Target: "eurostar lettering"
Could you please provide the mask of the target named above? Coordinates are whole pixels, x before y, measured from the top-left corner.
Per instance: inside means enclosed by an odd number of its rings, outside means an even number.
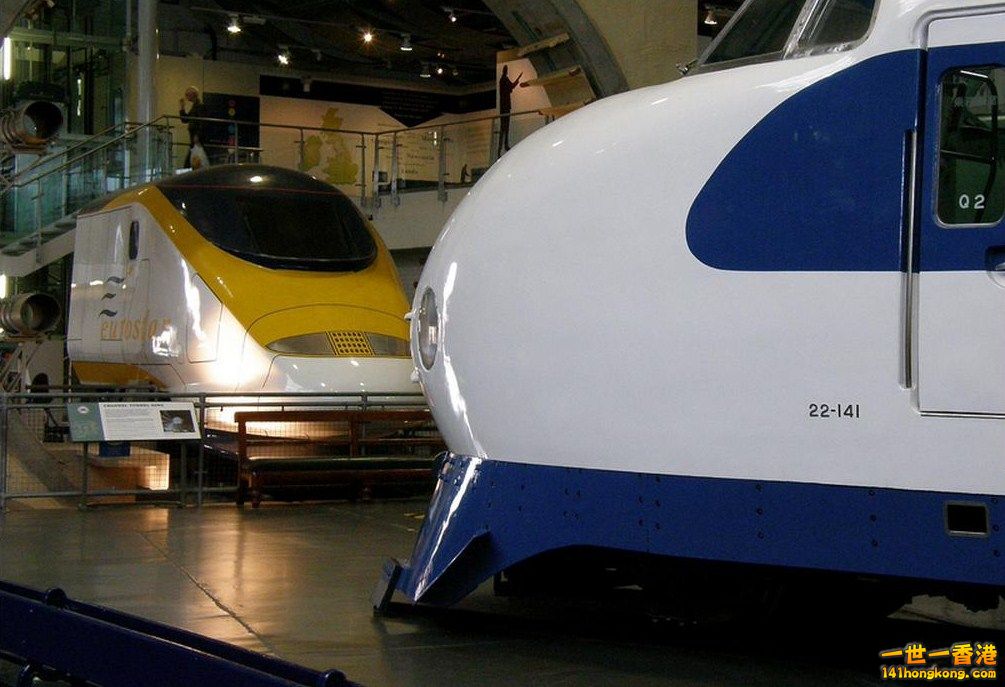
[[[156,318],[150,319],[147,312],[142,319],[119,319],[105,320],[101,321],[100,337],[102,341],[134,341],[151,339],[172,325],[171,318]]]

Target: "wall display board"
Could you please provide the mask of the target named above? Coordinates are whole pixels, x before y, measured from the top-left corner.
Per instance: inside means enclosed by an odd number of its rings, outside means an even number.
[[[72,441],[78,442],[122,441],[137,440],[179,440],[200,438],[199,428],[193,402],[130,402],[126,403],[73,403],[66,405]]]
[[[226,148],[237,145],[243,149],[260,147],[260,138],[259,127],[248,124],[206,123],[203,127],[203,144],[214,163],[225,161],[219,158],[227,154]],[[205,93],[203,99],[206,118],[225,119],[236,121],[260,122],[260,102],[258,97],[218,93]],[[241,162],[251,161],[244,152],[240,157]]]

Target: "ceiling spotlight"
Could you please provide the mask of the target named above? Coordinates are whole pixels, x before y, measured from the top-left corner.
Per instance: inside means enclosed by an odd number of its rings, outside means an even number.
[[[288,66],[291,61],[291,55],[288,47],[280,45],[279,47],[279,51],[277,55],[277,60],[280,65],[284,66]]]
[[[239,22],[239,18],[237,14],[230,14],[230,22],[227,28],[228,32],[233,35],[239,34],[242,30]]]
[[[441,75],[444,73],[444,69],[442,66],[438,66],[437,65],[436,70],[437,75]]]
[[[458,19],[453,9],[448,9],[449,14],[448,18],[451,23],[456,23]]]
[[[709,7],[707,13],[706,17],[704,20],[704,24],[711,26],[715,26],[718,25],[718,20],[715,11],[714,7]]]
[[[362,35],[363,42],[367,44],[372,43],[374,36],[373,32],[370,30],[365,30]]]
[[[424,63],[420,75],[421,78],[431,78],[430,68],[428,64]]]
[[[411,42],[411,34],[402,34],[402,42],[399,50],[408,52],[413,50]]]

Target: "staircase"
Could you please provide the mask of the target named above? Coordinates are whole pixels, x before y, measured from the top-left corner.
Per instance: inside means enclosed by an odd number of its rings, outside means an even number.
[[[95,200],[113,192],[158,179],[173,173],[172,138],[168,121],[164,118],[142,125],[120,124],[57,152],[44,156],[15,155],[14,168],[0,179],[0,273],[10,276],[24,276],[72,252],[77,213]]]

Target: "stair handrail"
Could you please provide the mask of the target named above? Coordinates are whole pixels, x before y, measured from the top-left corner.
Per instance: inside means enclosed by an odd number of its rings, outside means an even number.
[[[14,188],[22,188],[54,174],[62,172],[75,164],[92,156],[126,139],[134,136],[143,130],[157,127],[164,128],[170,125],[164,123],[169,117],[161,116],[154,120],[138,125],[130,129],[81,155],[71,159],[58,166],[45,170],[43,173],[25,180],[16,180],[0,192],[0,196]],[[132,126],[127,121],[126,126]]]
[[[131,122],[121,122],[112,125],[95,134],[64,149],[44,156],[40,156],[37,160],[24,169],[19,171],[12,177],[3,180],[4,186],[6,188],[11,186],[11,179],[16,179],[34,170],[55,158],[66,155],[72,151],[87,145],[121,127],[129,126]]]

